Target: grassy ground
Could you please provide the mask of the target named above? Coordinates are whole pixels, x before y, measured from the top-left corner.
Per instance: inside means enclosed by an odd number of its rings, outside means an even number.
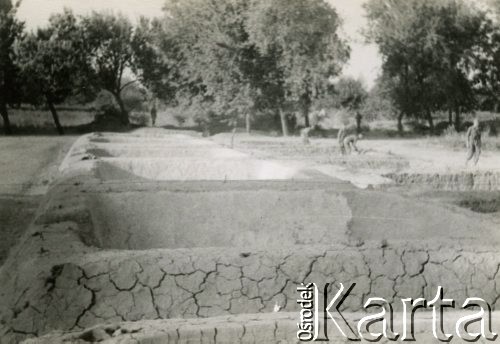
[[[61,124],[67,134],[82,134],[95,131],[112,131],[123,132],[131,129],[122,125],[118,118],[98,116],[95,110],[59,109],[58,113]],[[25,108],[19,109],[9,109],[9,117],[14,134],[19,135],[56,135],[57,133],[51,113],[48,111]],[[133,128],[151,125],[151,119],[149,113],[132,111],[130,114],[130,123]],[[0,132],[3,132],[3,121],[0,119]],[[159,126],[163,125],[164,120],[159,121]]]
[[[49,111],[21,109],[11,109],[9,112],[9,117],[12,125],[16,127],[49,128],[55,127],[51,113]],[[95,117],[95,113],[83,110],[75,111],[59,110],[58,112],[61,123],[64,127],[73,127],[85,125],[91,123]]]
[[[25,137],[0,137],[0,195],[0,252],[0,265],[2,264],[10,249],[24,232],[32,221],[44,193],[56,174],[57,168],[64,155],[76,138],[72,136],[59,137],[33,136]]]
[[[454,131],[448,130],[442,135],[438,137],[432,137],[428,138],[428,142],[432,145],[444,146],[455,151],[460,150],[464,150],[466,147],[466,133],[458,133]],[[500,136],[492,136],[488,135],[488,132],[484,132],[482,136],[482,146],[483,150],[496,151],[500,151]]]

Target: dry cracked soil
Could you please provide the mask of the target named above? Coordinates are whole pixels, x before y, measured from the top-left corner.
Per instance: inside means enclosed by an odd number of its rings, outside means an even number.
[[[480,213],[468,204],[457,204],[461,192],[499,192],[496,172],[476,171],[467,185],[457,175],[426,170],[421,175],[432,173],[431,196],[415,192],[413,178],[402,178],[414,164],[403,157],[379,152],[338,162],[334,148],[319,146],[295,148],[294,159],[280,141],[263,144],[239,141],[235,149],[224,148],[219,142],[157,129],[145,129],[127,134],[95,133],[78,138],[64,158],[40,199],[36,214],[0,269],[0,343],[82,343],[95,342],[118,343],[225,343],[296,342],[297,287],[304,283],[331,284],[330,293],[334,293],[341,283],[356,283],[351,296],[341,308],[351,318],[359,317],[367,298],[377,296],[394,303],[395,311],[402,312],[400,298],[433,298],[439,285],[460,305],[469,296],[483,297],[494,309],[500,310],[500,271],[498,211]],[[430,343],[429,311],[419,315],[417,330],[422,343]],[[334,342],[344,342],[336,333],[331,333]]]

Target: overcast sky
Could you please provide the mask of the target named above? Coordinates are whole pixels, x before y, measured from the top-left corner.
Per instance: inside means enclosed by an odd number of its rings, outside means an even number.
[[[121,12],[135,19],[142,15],[151,16],[159,16],[162,14],[161,10],[164,0],[23,0],[19,12],[19,16],[26,21],[27,27],[31,29],[40,25],[44,25],[51,13],[60,12],[65,7],[71,8],[75,13],[83,14],[93,10],[101,10],[103,9],[117,11]],[[359,32],[365,23],[362,5],[365,0],[327,0],[337,8],[344,20],[343,34],[350,39],[352,51],[350,64],[344,68],[344,74],[361,78],[369,88],[379,72],[380,66],[380,59],[378,56],[376,47],[364,44],[363,39]]]

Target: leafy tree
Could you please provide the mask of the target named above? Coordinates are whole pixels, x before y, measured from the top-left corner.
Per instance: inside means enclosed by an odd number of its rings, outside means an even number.
[[[133,50],[134,38],[134,29],[130,20],[121,14],[115,15],[111,13],[105,13],[91,12],[93,13],[82,18],[82,26],[87,52],[90,58],[91,72],[92,83],[98,87],[111,93],[120,108],[121,120],[124,124],[129,124],[128,112],[122,98],[122,91],[132,83],[136,82],[135,79],[125,83],[123,81],[125,73],[132,70],[134,65],[134,54]]]
[[[175,93],[178,87],[179,75],[179,71],[177,67],[176,52],[170,36],[164,28],[161,20],[157,19],[152,20],[142,17],[139,22],[132,41],[132,46],[135,58],[135,62],[132,67],[135,75],[139,77],[142,84],[148,87],[155,98],[161,97],[166,103],[175,104]]]
[[[87,69],[87,58],[82,39],[81,31],[78,26],[77,19],[70,10],[65,10],[62,14],[54,15],[50,18],[48,27],[40,29],[35,33],[28,34],[19,45],[19,56],[17,62],[21,71],[27,101],[35,105],[46,104],[51,112],[56,127],[60,135],[64,134],[55,105],[63,103],[67,98],[75,94],[89,91],[88,82],[85,77]]]
[[[368,94],[362,82],[356,79],[348,77],[343,77],[335,83],[334,88],[334,102],[338,107],[342,107],[351,110],[359,110],[362,106],[366,99]]]
[[[493,19],[490,23],[491,27],[491,33],[490,38],[485,50],[481,56],[477,75],[476,73],[477,88],[483,99],[483,102],[489,104],[489,109],[498,112],[500,105],[499,97],[500,91],[500,0],[492,0],[488,2],[492,8],[491,15]]]
[[[0,114],[3,120],[4,132],[8,135],[12,133],[7,106],[19,102],[18,71],[14,62],[15,58],[14,45],[17,40],[21,35],[23,30],[24,24],[16,19],[16,14],[19,2],[13,5],[10,0],[2,0],[0,3]]]
[[[428,91],[437,89],[431,87],[433,81],[431,72],[432,62],[432,45],[429,40],[431,27],[426,24],[430,0],[419,1],[413,0],[403,2],[394,0],[371,0],[365,6],[370,27],[368,34],[369,39],[377,44],[380,52],[383,56],[383,79],[392,89],[391,95],[400,112],[400,118],[404,115],[411,116],[426,116],[432,129],[433,125],[431,113],[434,106],[434,94]]]
[[[488,36],[488,22],[485,14],[471,7],[461,0],[411,0],[407,1],[387,0],[370,0],[365,6],[369,23],[368,38],[377,44],[383,57],[383,70],[385,82],[393,88],[390,93],[395,104],[400,112],[400,117],[405,116],[423,117],[427,119],[432,131],[434,126],[432,115],[434,111],[447,109],[456,112],[455,125],[459,127],[461,110],[471,109],[474,104],[474,94],[473,81],[471,76]]]
[[[165,7],[166,17],[161,26],[156,26],[164,33],[157,36],[161,44],[156,44],[174,67],[174,72],[169,74],[176,85],[175,98],[178,103],[196,112],[202,121],[223,120],[234,124],[238,119],[245,117],[248,130],[250,126],[250,114],[257,112],[267,113],[271,108],[281,115],[283,132],[287,134],[285,111],[295,111],[299,105],[307,115],[313,99],[321,93],[329,77],[336,75],[347,56],[347,49],[336,33],[339,23],[337,13],[323,0],[286,2],[257,0],[252,2],[241,0],[204,1],[200,0],[168,0]],[[277,23],[273,20],[283,14],[288,17]]]
[[[162,33],[157,36],[157,45],[164,56],[165,65],[170,68],[168,81],[175,86],[175,101],[189,112],[195,113],[199,123],[206,126],[212,121],[222,121],[234,127],[240,118],[245,118],[247,130],[250,130],[250,116],[262,102],[258,100],[263,93],[260,87],[268,65],[262,62],[261,57],[248,38],[245,25],[249,4],[245,0],[226,0],[214,1],[192,0],[181,1],[171,0],[166,3],[165,10],[167,14],[161,26],[157,24],[156,29]]]
[[[437,12],[440,19],[435,30],[440,39],[436,41],[436,60],[441,62],[437,69],[439,85],[444,91],[446,102],[443,108],[448,108],[450,125],[454,123],[457,132],[461,129],[461,112],[472,110],[476,105],[475,81],[469,76],[475,73],[488,48],[492,29],[490,21],[485,13],[474,8],[461,1],[450,1],[443,6],[438,8]],[[456,113],[453,121],[452,112]]]
[[[394,105],[393,98],[390,94],[391,88],[382,78],[378,78],[375,84],[372,89],[368,93],[366,99],[361,108],[361,111],[364,117],[371,120],[383,118],[393,118],[397,114],[397,110]],[[402,132],[402,117],[398,121],[398,127]]]
[[[247,28],[251,42],[257,46],[261,55],[273,57],[275,70],[274,74],[275,80],[276,100],[281,116],[283,127],[285,127],[285,118],[283,108],[288,101],[294,103],[296,108],[300,109],[305,119],[306,127],[310,127],[309,114],[313,100],[325,93],[329,83],[329,78],[339,74],[342,66],[349,57],[349,49],[346,43],[339,37],[338,32],[341,22],[337,12],[324,0],[263,0],[254,2],[249,14]]]

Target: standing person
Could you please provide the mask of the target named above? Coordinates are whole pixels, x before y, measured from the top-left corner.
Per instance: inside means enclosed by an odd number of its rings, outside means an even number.
[[[347,154],[351,154],[353,150],[357,152],[358,153],[360,153],[360,151],[357,147],[356,144],[358,140],[363,138],[363,136],[362,134],[356,135],[353,134],[346,137],[345,136],[344,143],[344,149],[348,150],[347,151]]]
[[[341,154],[344,155],[346,154],[346,150],[345,148],[344,141],[346,137],[346,128],[344,123],[341,128],[339,130],[337,137],[338,142]]]
[[[155,126],[156,125],[157,113],[156,104],[153,104],[153,106],[151,110],[151,114],[152,126]]]
[[[466,142],[468,150],[466,161],[466,167],[470,160],[474,157],[474,164],[477,165],[481,152],[481,148],[482,144],[481,139],[481,133],[480,129],[479,120],[475,118],[473,124],[468,130],[466,136]]]

